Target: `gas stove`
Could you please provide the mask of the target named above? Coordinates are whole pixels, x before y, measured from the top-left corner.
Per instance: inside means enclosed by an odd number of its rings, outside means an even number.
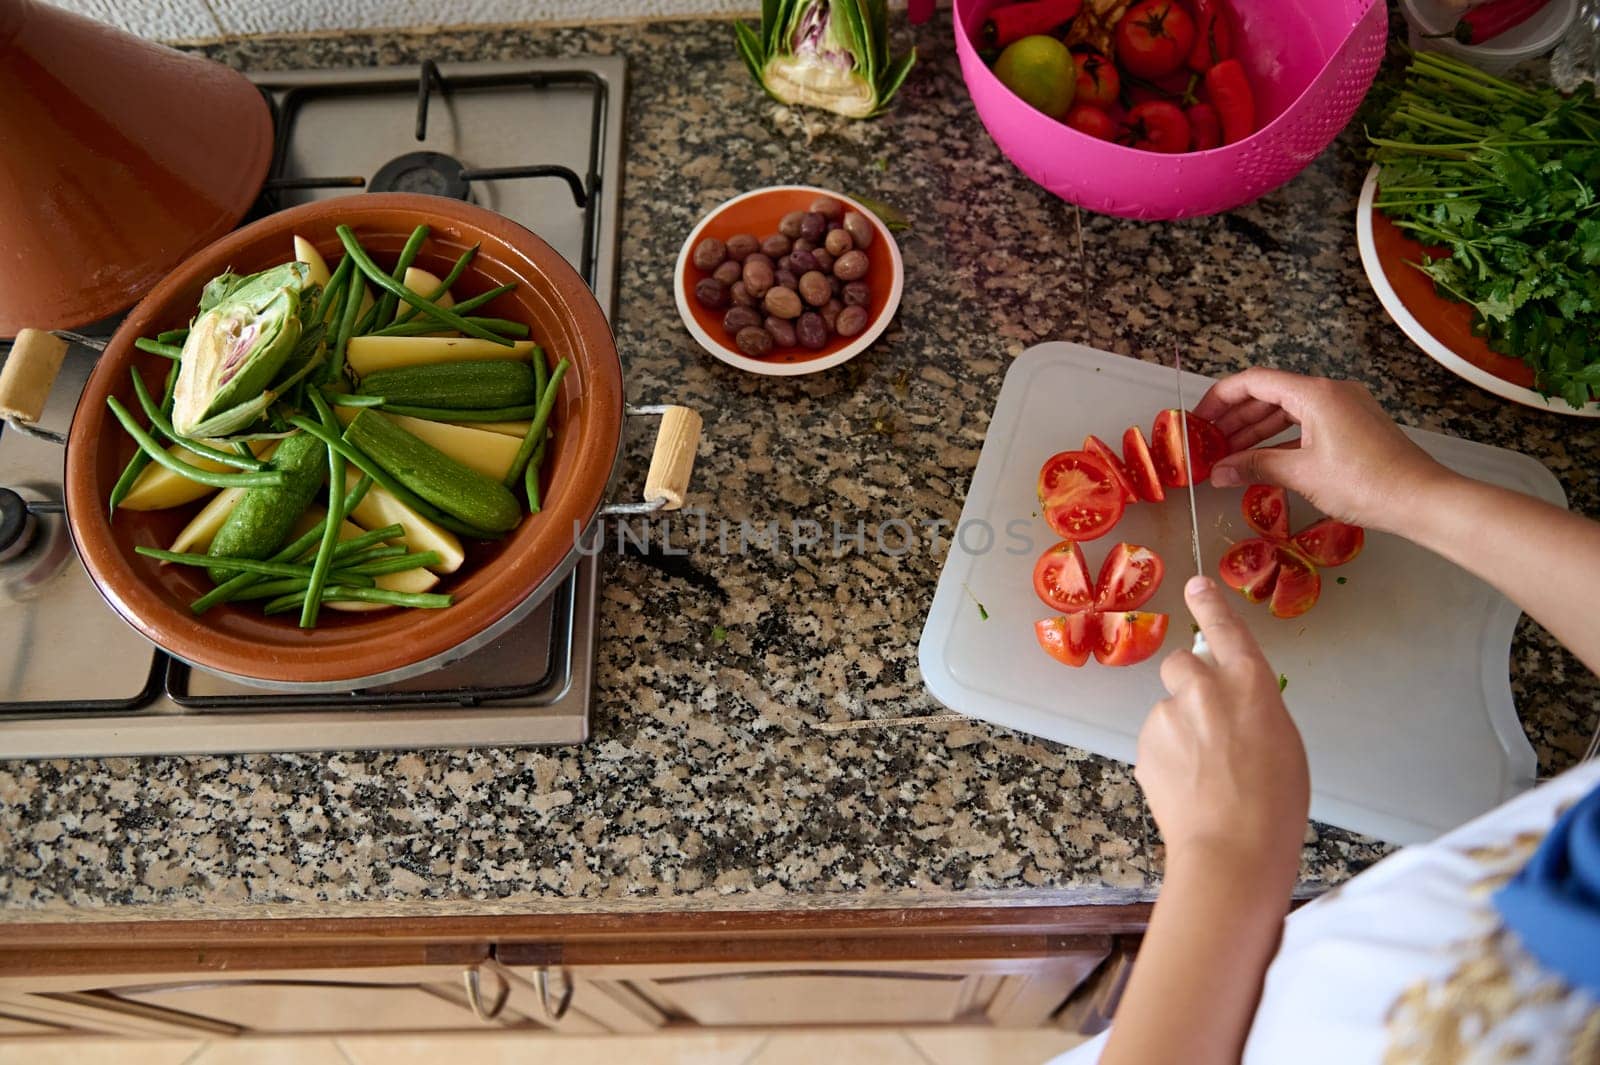
[[[0,493],[0,760],[67,756],[421,748],[570,743],[587,739],[599,557],[586,553],[568,579],[524,621],[492,644],[429,674],[395,685],[346,693],[286,693],[247,688],[192,668],[152,647],[106,605],[76,558],[61,510],[63,457],[58,443],[6,426],[0,433],[0,483],[16,494]],[[505,215],[538,233],[584,275],[608,315],[614,311],[625,65],[619,57],[582,57],[513,63],[422,64],[420,69],[286,72],[251,76],[274,106],[276,153],[256,214],[263,214],[316,199],[375,191],[407,191],[462,198]],[[92,340],[115,327],[109,322],[70,349],[40,424],[44,432],[64,433],[95,358]]]

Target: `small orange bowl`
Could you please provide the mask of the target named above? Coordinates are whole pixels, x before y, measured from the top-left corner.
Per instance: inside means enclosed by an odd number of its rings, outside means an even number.
[[[702,347],[716,358],[739,369],[770,376],[793,376],[823,371],[843,364],[871,345],[888,326],[900,303],[904,282],[904,269],[900,250],[888,228],[875,213],[851,198],[831,190],[808,186],[790,185],[757,189],[732,198],[708,213],[690,232],[681,249],[674,275],[677,306],[686,328]],[[756,359],[742,353],[721,325],[725,311],[705,308],[691,296],[695,284],[708,274],[695,267],[691,260],[693,247],[707,236],[725,240],[744,232],[761,239],[778,231],[779,221],[789,212],[806,209],[818,196],[829,196],[865,217],[876,234],[867,252],[870,266],[864,279],[871,293],[868,326],[854,338],[831,337],[826,345],[815,351],[797,347]]]

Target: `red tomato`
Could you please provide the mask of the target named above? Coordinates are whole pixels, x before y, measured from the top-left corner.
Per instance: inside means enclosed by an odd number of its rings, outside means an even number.
[[[1272,593],[1280,569],[1279,553],[1273,545],[1264,539],[1250,538],[1233,545],[1222,557],[1219,564],[1221,578],[1224,584],[1242,594],[1249,602],[1258,603],[1267,599]]]
[[[1122,441],[1124,465],[1140,499],[1150,502],[1163,502],[1165,495],[1147,444],[1141,429],[1137,425],[1125,430]]]
[[[1127,543],[1118,543],[1103,562],[1095,587],[1094,606],[1097,611],[1116,612],[1133,611],[1147,603],[1156,593],[1164,576],[1164,564],[1156,553],[1147,548]]]
[[[1192,414],[1182,417],[1176,407],[1158,412],[1151,435],[1151,453],[1162,484],[1168,487],[1183,487],[1188,484],[1190,466],[1197,484],[1208,478],[1214,464],[1228,453],[1226,438],[1211,423]],[[1188,432],[1188,463],[1186,467],[1182,442],[1183,424],[1186,419]]]
[[[1155,79],[1171,73],[1183,65],[1194,47],[1196,32],[1194,21],[1186,10],[1173,0],[1144,0],[1128,10],[1115,28],[1115,50],[1118,61],[1126,72],[1143,79]]]
[[[1122,516],[1124,505],[1120,487],[1103,462],[1084,451],[1068,451],[1052,456],[1041,469],[1037,492],[1043,514],[1050,527],[1064,539],[1077,541],[1094,539],[1108,532]]]
[[[1136,611],[1098,614],[1100,625],[1099,639],[1093,650],[1096,660],[1104,666],[1129,666],[1148,659],[1160,648],[1166,634],[1169,618],[1166,614]]]
[[[1316,602],[1320,594],[1320,577],[1311,563],[1292,550],[1281,548],[1277,549],[1278,571],[1269,606],[1270,613],[1279,618],[1294,618],[1306,613]]]
[[[1075,104],[1068,112],[1063,120],[1068,126],[1098,139],[1109,141],[1113,139],[1117,132],[1117,124],[1110,115],[1099,107],[1091,104]]]
[[[1035,625],[1036,637],[1042,648],[1052,657],[1068,666],[1080,667],[1087,662],[1093,646],[1099,639],[1097,617],[1086,612],[1038,620]]]
[[[1041,600],[1051,608],[1064,613],[1073,613],[1089,609],[1095,598],[1094,586],[1091,584],[1087,564],[1081,550],[1075,542],[1063,541],[1046,551],[1037,561],[1033,575],[1034,589]]]
[[[1118,103],[1121,85],[1119,73],[1108,57],[1092,48],[1081,45],[1071,49],[1077,70],[1076,90],[1073,97],[1075,102],[1107,109]]]
[[[1131,503],[1140,500],[1128,470],[1108,445],[1091,433],[1085,440],[1083,449],[1106,464],[1122,490],[1124,501]]]
[[[1245,491],[1242,502],[1243,516],[1251,528],[1259,535],[1280,541],[1288,540],[1290,532],[1287,495],[1283,488],[1266,484],[1251,484]]]
[[[1293,544],[1297,550],[1313,563],[1320,566],[1337,566],[1350,562],[1359,554],[1364,545],[1364,528],[1344,523],[1325,517],[1293,536]]]
[[[1209,99],[1218,113],[1225,143],[1233,144],[1249,136],[1256,128],[1256,106],[1253,91],[1243,66],[1236,57],[1220,61],[1204,74],[1204,82]]]
[[[1222,142],[1222,135],[1220,119],[1214,107],[1208,103],[1200,102],[1186,108],[1185,113],[1190,125],[1193,151],[1203,151],[1218,147]]]
[[[1182,109],[1176,104],[1165,100],[1148,100],[1137,104],[1128,111],[1117,139],[1119,143],[1142,150],[1168,154],[1177,154],[1189,151],[1191,136],[1188,121]]]

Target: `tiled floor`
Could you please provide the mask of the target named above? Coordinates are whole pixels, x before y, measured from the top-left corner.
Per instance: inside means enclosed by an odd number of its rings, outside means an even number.
[[[733,1033],[694,1033],[601,1039],[519,1035],[448,1037],[358,1037],[339,1039],[234,1040],[207,1043],[178,1041],[56,1040],[0,1043],[0,1065],[434,1065],[441,1062],[471,1061],[475,1065],[701,1065],[811,1065],[822,1060],[831,1065],[1039,1065],[1080,1041],[1076,1037],[1047,1030],[938,1029],[883,1029]]]

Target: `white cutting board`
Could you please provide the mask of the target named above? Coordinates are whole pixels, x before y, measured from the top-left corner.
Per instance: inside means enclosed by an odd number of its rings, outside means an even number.
[[[1311,766],[1313,818],[1398,843],[1431,839],[1533,784],[1536,759],[1516,716],[1509,683],[1509,649],[1519,610],[1484,582],[1400,538],[1369,532],[1363,553],[1349,565],[1324,571],[1321,599],[1307,615],[1287,621],[1271,617],[1265,606],[1234,600],[1275,668],[1288,678],[1285,700],[1305,740]],[[1172,616],[1163,652],[1138,666],[1069,668],[1051,659],[1036,645],[1032,623],[1053,613],[1033,595],[1030,572],[1039,553],[1058,540],[1036,513],[1035,484],[1042,461],[1057,451],[1079,448],[1091,432],[1119,451],[1123,429],[1138,423],[1147,434],[1158,410],[1176,405],[1174,370],[1068,343],[1048,343],[1026,351],[1009,368],[975,472],[919,645],[920,668],[931,694],[955,711],[1125,761],[1134,761],[1137,734],[1149,708],[1164,695],[1157,667],[1163,653],[1189,644],[1192,628],[1180,591],[1193,566],[1186,493],[1170,491],[1164,504],[1132,504],[1111,534],[1083,545],[1092,577],[1115,542],[1125,540],[1156,549],[1167,565],[1166,581],[1147,609]],[[1565,506],[1565,493],[1548,469],[1523,454],[1422,431],[1407,433],[1445,464],[1463,473]],[[1210,574],[1231,541],[1252,535],[1239,513],[1242,489],[1197,489],[1201,549]],[[1302,499],[1291,495],[1291,520],[1296,531],[1321,516]],[[1186,372],[1183,392],[1191,408],[1212,381]]]

